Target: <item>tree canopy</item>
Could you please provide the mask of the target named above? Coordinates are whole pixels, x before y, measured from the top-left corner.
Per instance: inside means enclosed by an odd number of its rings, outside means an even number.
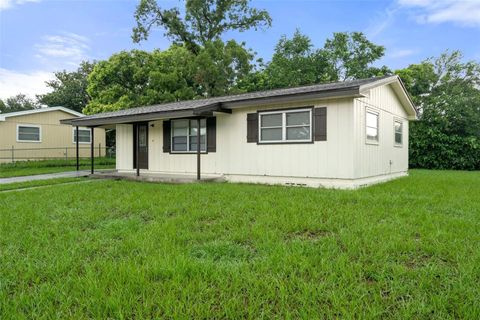
[[[384,48],[369,41],[363,34],[358,32],[350,33],[334,33],[333,38],[327,40],[322,48],[314,48],[311,39],[297,30],[291,39],[283,35],[277,44],[271,61],[264,65],[258,70],[239,83],[239,87],[248,91],[261,90],[315,84],[324,82],[364,78],[392,73],[386,66],[379,68],[371,65],[384,55]]]
[[[462,54],[458,51],[444,53],[438,58],[425,60],[419,64],[415,64],[396,72],[403,80],[408,90],[411,94],[420,111],[420,120],[411,124],[410,162],[412,166],[441,169],[480,169],[480,64],[474,61],[463,62]]]
[[[0,113],[6,113],[36,109],[42,107],[36,101],[28,97],[24,94],[18,94],[9,98],[4,101],[0,100]]]
[[[223,95],[237,91],[235,84],[249,73],[252,67],[250,63],[253,55],[242,45],[232,40],[225,43],[219,39],[205,44],[197,55],[193,54],[184,46],[175,45],[164,51],[156,50],[152,52],[133,50],[128,52],[124,51],[112,56],[107,60],[98,62],[88,80],[89,84],[87,91],[92,98],[84,112],[88,114],[182,100]]]
[[[249,7],[249,0],[185,0],[185,7],[183,11],[176,7],[168,9],[162,9],[158,4],[156,0],[141,0],[136,9],[134,16],[137,24],[133,31],[132,38],[134,42],[139,42],[147,39],[153,27],[162,27],[165,31],[165,35],[172,40],[174,44],[183,45],[192,52],[196,54],[199,53],[201,47],[215,40],[219,40],[221,35],[228,31],[234,30],[239,31],[244,31],[252,28],[255,29],[271,25],[271,19],[267,11]]]
[[[40,103],[51,107],[56,106],[62,106],[82,113],[83,108],[87,105],[90,99],[86,89],[88,84],[88,76],[92,71],[95,64],[94,62],[82,61],[76,71],[69,72],[65,70],[59,72],[55,72],[55,79],[50,81],[46,81],[46,85],[52,89],[52,91],[46,94],[38,95],[37,98]]]

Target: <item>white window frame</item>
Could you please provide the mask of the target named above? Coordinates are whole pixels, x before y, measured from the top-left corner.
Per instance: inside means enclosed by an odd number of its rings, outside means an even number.
[[[301,108],[297,109],[290,109],[270,111],[264,111],[258,112],[258,144],[272,144],[279,143],[283,144],[294,143],[311,143],[313,140],[313,127],[312,108]],[[301,140],[287,140],[287,128],[292,127],[304,127],[304,125],[296,125],[286,126],[286,117],[288,113],[309,112],[309,117],[310,121],[309,126],[309,138]],[[282,126],[266,127],[262,127],[262,115],[268,115],[271,114],[282,114]],[[282,140],[262,140],[261,130],[269,128],[282,128]]]
[[[179,118],[181,119],[172,119],[171,121],[170,136],[171,141],[170,142],[170,153],[184,154],[188,153],[189,154],[191,153],[196,154],[198,150],[189,150],[190,148],[190,121],[193,120],[198,120],[196,119],[190,119],[192,118],[185,119]],[[174,146],[173,142],[174,134],[173,136],[174,128],[174,124],[173,126],[174,121],[182,121],[186,120],[188,121],[187,136],[187,150],[185,151],[174,151]],[[200,153],[204,153],[206,154],[208,149],[207,142],[207,121],[205,118],[205,150],[200,150]],[[199,143],[200,147],[201,149],[201,143]],[[201,129],[201,124],[200,126],[200,131]]]
[[[86,127],[79,127],[79,130],[88,130],[89,132],[89,142],[80,142],[79,140],[79,144],[91,144],[92,140],[92,138],[91,129]],[[75,136],[76,127],[73,127],[72,130],[72,143],[76,145]]]
[[[403,131],[404,124],[402,120],[397,118],[394,118],[393,125],[393,130],[394,134],[393,135],[394,145],[397,147],[402,147],[404,139],[403,140],[404,135]],[[396,130],[395,125],[396,123],[400,123],[401,135],[401,143],[397,143],[396,140]]]
[[[17,124],[16,131],[16,141],[20,143],[41,143],[42,141],[42,128],[40,125],[26,124]],[[39,128],[39,140],[23,140],[19,139],[19,128],[22,127]]]
[[[366,108],[365,115],[365,126],[364,130],[365,136],[365,143],[368,144],[375,145],[379,145],[380,139],[380,114],[379,112],[372,109]],[[377,128],[376,126],[377,134],[377,139],[375,140],[368,139],[367,130],[369,128],[374,128],[372,127],[367,126],[367,116],[369,113],[377,116]]]

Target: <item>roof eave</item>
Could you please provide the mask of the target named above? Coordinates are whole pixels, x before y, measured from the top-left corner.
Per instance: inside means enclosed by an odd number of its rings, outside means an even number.
[[[360,92],[364,92],[376,87],[384,85],[394,85],[393,88],[395,92],[401,101],[404,106],[408,106],[409,107],[404,109],[407,111],[409,120],[417,120],[418,116],[418,111],[409,94],[399,76],[396,75],[386,78],[364,85],[360,86]]]
[[[359,93],[359,87],[353,87],[323,91],[307,93],[299,93],[270,97],[265,97],[242,100],[238,101],[224,102],[221,104],[226,108],[233,109],[246,107],[259,105],[263,105],[285,103],[300,101],[322,100],[334,98],[345,98],[350,97],[352,98],[364,96]]]
[[[337,98],[345,98],[349,97],[354,98],[363,96],[359,91],[359,86],[317,92],[289,94],[272,97],[264,97],[235,101],[217,102],[207,105],[195,108],[171,111],[165,111],[140,114],[135,114],[120,116],[116,116],[104,118],[81,118],[60,120],[64,124],[69,124],[73,126],[98,126],[112,124],[132,123],[165,119],[174,118],[190,117],[208,114],[212,112],[221,112],[230,113],[232,109],[247,107],[255,105],[256,106],[281,103],[286,103],[298,101],[307,101]]]

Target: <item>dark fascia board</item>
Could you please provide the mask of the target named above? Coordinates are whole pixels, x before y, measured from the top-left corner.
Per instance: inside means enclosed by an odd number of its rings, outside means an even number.
[[[193,111],[195,115],[210,115],[214,112],[231,113],[233,111],[229,109],[225,109],[222,104],[223,103],[218,102],[212,104],[196,108]]]
[[[299,93],[287,95],[278,96],[274,97],[267,97],[248,99],[244,100],[227,102],[223,102],[222,104],[225,108],[232,109],[254,106],[282,103],[286,103],[300,101],[306,101],[326,99],[332,98],[355,97],[360,97],[364,96],[360,94],[358,86],[344,89],[336,89],[327,91],[308,93]]]
[[[151,121],[163,119],[175,118],[188,117],[195,116],[192,110],[178,110],[176,111],[171,111],[155,112],[143,114],[138,114],[121,116],[106,118],[82,119],[77,119],[73,120],[69,119],[59,121],[63,124],[70,124],[73,126],[98,126],[112,124],[125,124],[130,123]]]
[[[130,123],[175,118],[189,117],[203,115],[209,115],[213,112],[222,112],[231,113],[230,109],[234,109],[252,106],[258,106],[272,104],[307,101],[333,98],[362,97],[359,90],[359,86],[344,88],[318,92],[308,93],[300,93],[270,97],[252,98],[236,101],[216,102],[208,105],[193,109],[183,110],[178,110],[154,112],[142,114],[136,114],[103,118],[86,119],[82,118],[61,120],[61,124],[70,124],[73,126],[98,126],[112,124]]]

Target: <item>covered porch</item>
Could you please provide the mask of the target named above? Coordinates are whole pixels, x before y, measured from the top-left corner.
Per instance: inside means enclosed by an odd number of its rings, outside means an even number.
[[[130,157],[133,161],[133,165],[124,166],[119,168],[117,162],[117,171],[99,172],[95,169],[94,144],[91,145],[91,166],[90,175],[95,178],[125,179],[130,180],[175,183],[184,183],[198,181],[223,181],[223,176],[202,174],[202,156],[210,152],[215,152],[216,144],[216,114],[220,113],[227,114],[233,113],[230,109],[225,109],[219,102],[200,105],[193,110],[162,110],[146,114],[131,113],[124,109],[122,116],[102,117],[91,116],[80,119],[63,120],[62,122],[70,124],[78,130],[79,125],[90,128],[93,142],[93,129],[98,127],[107,128],[117,128],[126,125],[130,126],[131,138],[127,139],[133,142],[129,148],[132,152]],[[149,164],[149,154],[152,150],[149,144],[151,130],[156,130],[160,121],[164,130],[163,139],[163,151],[172,154],[190,154],[195,162],[195,169],[190,168],[189,174],[160,173],[166,170],[158,166],[159,160]],[[188,120],[188,139],[191,143],[187,151],[173,149],[175,136],[170,137],[170,129],[173,135],[173,120],[178,122]],[[167,138],[165,129],[169,134]],[[207,138],[209,142],[207,150]],[[79,170],[77,158],[77,170]]]

